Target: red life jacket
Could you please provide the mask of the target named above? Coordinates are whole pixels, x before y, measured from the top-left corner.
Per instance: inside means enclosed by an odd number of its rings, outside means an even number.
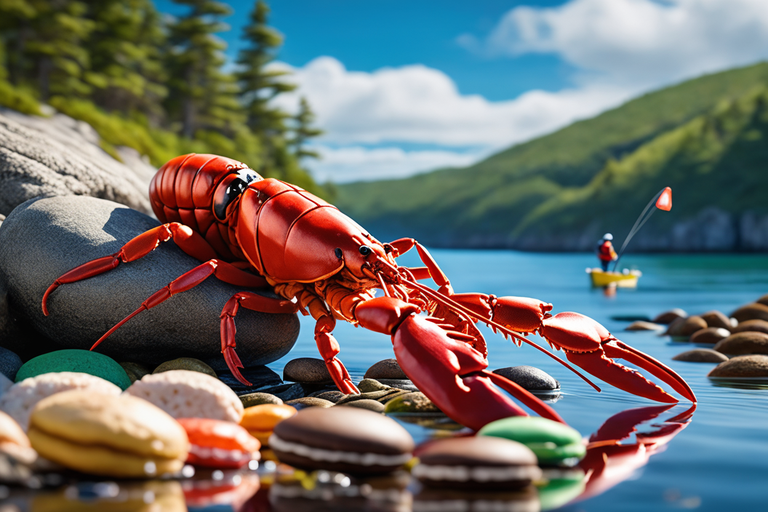
[[[617,255],[612,245],[611,241],[605,240],[598,248],[598,258],[602,261],[610,261],[614,260]]]

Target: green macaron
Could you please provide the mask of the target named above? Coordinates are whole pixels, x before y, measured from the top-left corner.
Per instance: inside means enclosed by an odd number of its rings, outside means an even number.
[[[489,423],[479,431],[477,435],[499,437],[519,442],[527,446],[536,454],[540,466],[572,466],[586,454],[586,447],[578,431],[566,425],[540,417],[519,416],[506,418]]]

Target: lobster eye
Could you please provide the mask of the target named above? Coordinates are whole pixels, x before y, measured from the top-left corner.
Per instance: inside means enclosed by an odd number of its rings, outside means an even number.
[[[341,248],[336,248],[335,250],[335,254],[338,259],[342,259],[343,255]]]
[[[372,250],[369,246],[363,245],[359,247],[359,251],[361,255],[366,256],[370,255],[373,251]]]
[[[251,182],[261,180],[261,178],[254,170],[247,169],[241,169],[234,173],[228,175],[219,183],[214,194],[213,205],[213,212],[215,217],[220,221],[225,221],[227,213],[228,206],[245,191]]]

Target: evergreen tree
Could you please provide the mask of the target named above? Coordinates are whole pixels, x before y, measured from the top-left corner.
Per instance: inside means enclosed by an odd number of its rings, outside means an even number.
[[[320,158],[320,154],[315,151],[306,148],[306,143],[310,138],[318,136],[324,133],[322,129],[311,127],[315,120],[315,116],[309,104],[305,97],[301,97],[300,102],[299,111],[294,117],[293,137],[291,138],[289,143],[293,150],[295,157],[299,160],[303,158]]]
[[[22,79],[24,63],[23,55],[26,44],[31,35],[30,22],[36,15],[36,11],[29,0],[0,0],[0,48],[0,63],[4,68],[3,74],[14,84],[18,84]]]

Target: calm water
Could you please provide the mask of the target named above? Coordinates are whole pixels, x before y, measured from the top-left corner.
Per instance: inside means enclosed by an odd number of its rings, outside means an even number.
[[[737,256],[723,255],[624,256],[622,266],[641,269],[644,273],[636,290],[619,290],[615,297],[606,297],[601,290],[590,289],[584,268],[596,265],[594,256],[583,254],[536,254],[505,251],[472,251],[434,250],[432,254],[452,281],[455,290],[535,297],[554,304],[554,312],[576,311],[595,318],[620,339],[668,364],[688,381],[700,401],[689,426],[650,456],[646,465],[616,467],[617,484],[601,494],[566,506],[563,510],[728,510],[768,509],[768,390],[716,386],[706,376],[714,364],[671,361],[672,356],[694,347],[687,343],[677,343],[651,332],[622,332],[628,323],[611,319],[623,315],[645,315],[649,317],[678,306],[692,315],[714,309],[728,314],[741,305],[768,293],[768,257],[756,255]],[[552,407],[585,437],[596,431],[606,419],[622,411],[656,404],[595,381],[604,389],[599,394],[573,374],[549,358],[528,347],[519,348],[486,330],[491,368],[533,364],[559,379],[564,394]],[[367,368],[378,360],[393,357],[390,338],[340,323],[335,333],[342,347],[340,357],[356,381],[362,378]],[[304,318],[298,343],[288,356],[269,366],[279,373],[290,358],[318,357],[312,336],[313,322]],[[648,432],[663,419],[684,412],[689,405],[678,405],[638,430]],[[403,265],[420,265],[409,253],[400,259]],[[418,440],[428,433],[410,428]],[[634,435],[623,443],[635,443]]]

